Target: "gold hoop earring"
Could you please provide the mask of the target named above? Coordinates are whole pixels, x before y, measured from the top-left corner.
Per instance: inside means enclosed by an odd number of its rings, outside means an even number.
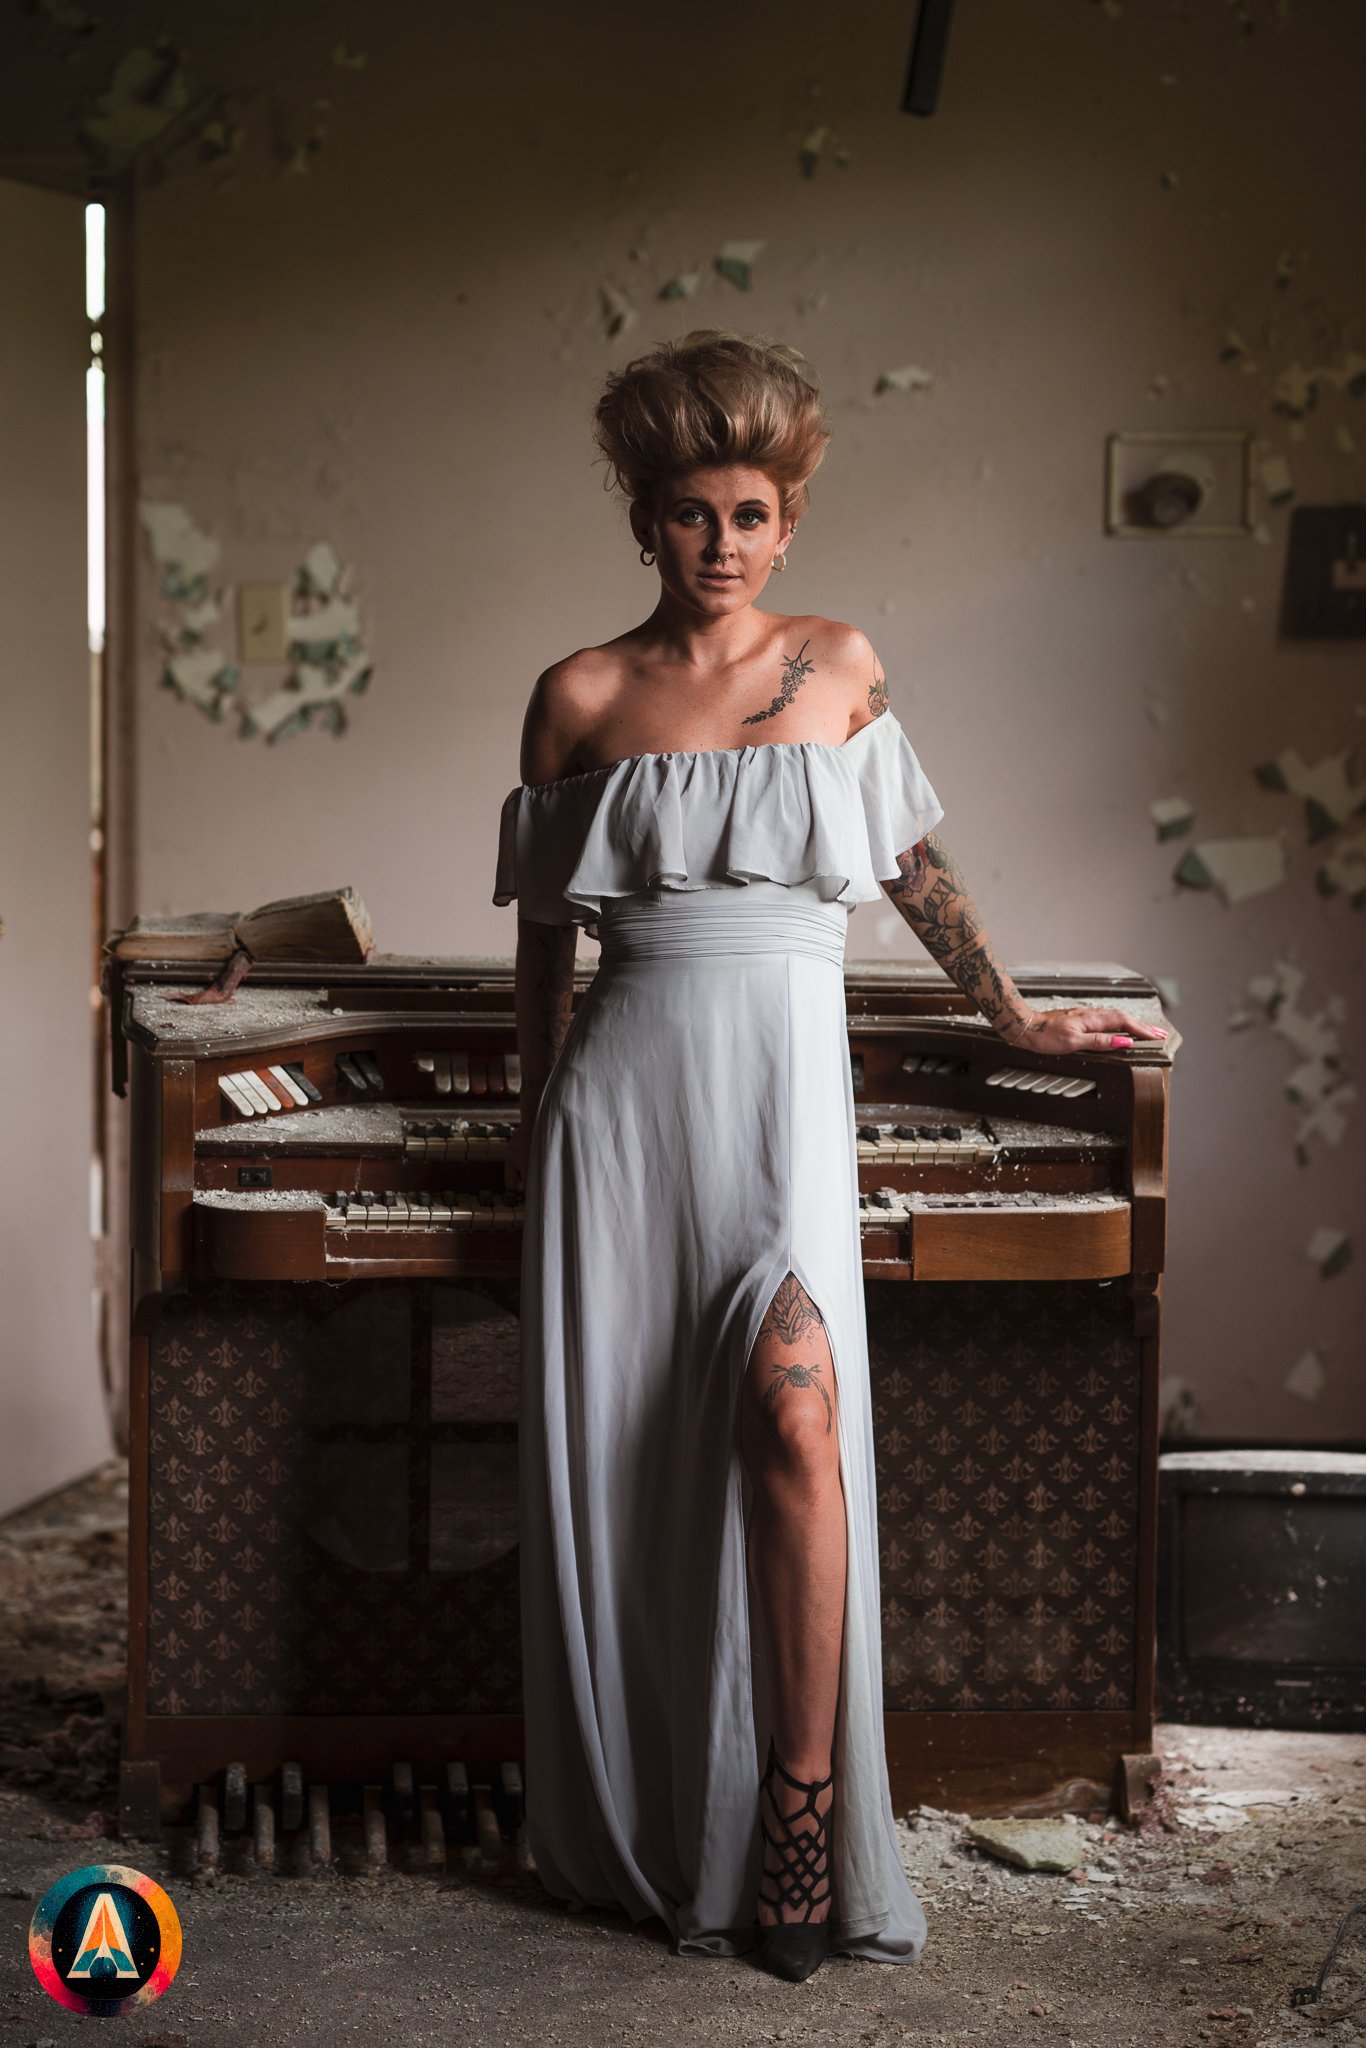
[[[639,557],[642,564],[646,566],[653,566],[655,562],[656,558],[653,552],[648,551],[642,546],[639,551]]]
[[[778,555],[773,558],[772,567],[773,571],[777,573],[782,573],[786,567],[786,560],[785,555]]]

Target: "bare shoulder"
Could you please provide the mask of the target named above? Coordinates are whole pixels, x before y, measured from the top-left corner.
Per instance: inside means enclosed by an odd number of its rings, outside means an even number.
[[[574,771],[581,741],[593,728],[615,676],[612,661],[605,649],[593,647],[580,649],[547,667],[535,680],[524,719],[521,748],[521,779],[528,786],[553,780]]]
[[[858,626],[814,614],[789,621],[807,638],[807,658],[817,661],[827,674],[831,683],[848,701],[850,735],[889,709],[886,678],[882,663],[866,634]]]

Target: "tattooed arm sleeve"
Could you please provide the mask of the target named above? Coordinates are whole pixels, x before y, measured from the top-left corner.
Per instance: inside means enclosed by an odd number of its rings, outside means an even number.
[[[883,883],[884,890],[929,952],[1002,1036],[1013,1036],[1032,1026],[1037,1014],[1022,996],[992,947],[963,875],[939,840],[931,833],[898,856],[899,876]]]
[[[523,1073],[521,1105],[523,1121],[530,1127],[548,1076],[563,1043],[570,1022],[577,929],[574,924],[552,925],[518,917],[515,981],[516,1032]]]

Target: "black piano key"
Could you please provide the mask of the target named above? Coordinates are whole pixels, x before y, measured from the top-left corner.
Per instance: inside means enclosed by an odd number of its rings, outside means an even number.
[[[933,1141],[939,1139],[942,1134],[940,1127],[929,1125],[918,1126],[917,1135],[919,1139]]]
[[[369,1084],[363,1071],[351,1055],[342,1053],[337,1055],[336,1065],[339,1072],[358,1093],[369,1093]]]
[[[914,1140],[917,1135],[916,1127],[910,1125],[902,1124],[894,1126],[893,1135],[897,1140]]]
[[[311,1103],[321,1102],[323,1098],[321,1092],[306,1075],[302,1063],[282,1063],[284,1071],[292,1077]]]
[[[353,1056],[373,1091],[382,1093],[384,1088],[384,1078],[383,1073],[374,1055],[368,1051],[358,1051]]]
[[[384,1206],[391,1209],[396,1207],[398,1203],[398,1196],[395,1190],[386,1189],[382,1192],[381,1199]]]
[[[862,1124],[857,1127],[857,1136],[860,1141],[872,1143],[876,1143],[879,1136],[879,1127],[875,1124]]]
[[[963,1134],[962,1127],[955,1125],[945,1125],[943,1132],[945,1138],[952,1141],[960,1140]]]

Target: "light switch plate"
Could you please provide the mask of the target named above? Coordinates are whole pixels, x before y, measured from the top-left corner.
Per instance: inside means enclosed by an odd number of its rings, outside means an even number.
[[[1119,537],[1150,539],[1205,538],[1247,538],[1253,534],[1253,436],[1244,431],[1196,430],[1187,433],[1142,431],[1114,433],[1106,439],[1106,532]],[[1199,503],[1177,523],[1164,525],[1142,517],[1141,494],[1157,477],[1174,475],[1193,480],[1199,487]]]
[[[239,659],[241,663],[283,663],[288,657],[289,633],[289,585],[282,583],[245,583],[238,586]]]

